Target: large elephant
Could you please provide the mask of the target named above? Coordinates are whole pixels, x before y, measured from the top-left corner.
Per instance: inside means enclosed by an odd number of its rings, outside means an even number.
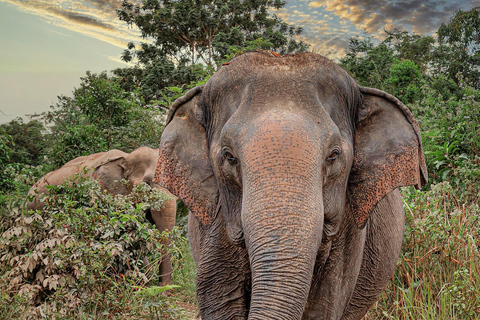
[[[202,319],[360,319],[377,299],[393,274],[401,250],[404,228],[404,213],[398,187],[408,185],[420,186],[426,183],[426,169],[418,124],[408,109],[396,98],[379,90],[361,87],[344,71],[330,60],[312,53],[282,56],[266,52],[252,52],[237,57],[214,74],[204,86],[192,89],[172,105],[161,140],[159,161],[155,181],[183,200],[194,217],[189,223],[189,236],[197,267],[197,296]]]
[[[28,194],[29,200],[27,207],[29,209],[41,209],[44,204],[39,199],[39,195],[47,191],[46,185],[59,185],[76,174],[85,175],[90,178],[98,180],[102,187],[109,192],[115,194],[128,195],[132,190],[133,186],[143,182],[147,183],[153,188],[161,189],[169,195],[169,199],[164,202],[164,207],[160,210],[147,210],[146,217],[161,233],[165,230],[170,230],[175,226],[176,210],[176,198],[165,189],[153,183],[153,179],[158,158],[158,149],[153,149],[146,147],[140,147],[129,154],[119,150],[112,150],[85,156],[79,157],[68,162],[62,167],[43,176],[36,184],[32,186]],[[160,272],[162,284],[170,284],[172,268],[170,256],[166,256],[160,263]],[[122,178],[129,183],[121,183]]]

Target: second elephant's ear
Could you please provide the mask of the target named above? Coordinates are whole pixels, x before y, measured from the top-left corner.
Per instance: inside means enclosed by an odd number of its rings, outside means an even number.
[[[418,188],[427,182],[427,171],[423,152],[419,127],[411,112],[395,97],[380,90],[369,88],[360,88],[365,102],[359,107],[354,145],[355,151],[353,164],[349,179],[348,194],[350,209],[359,228],[363,228],[372,211],[378,202],[390,192],[400,186],[406,186],[413,185]]]
[[[188,92],[173,103],[168,115],[166,126],[162,134],[154,182],[165,188],[182,200],[196,218],[204,225],[210,225],[215,218],[218,199],[218,189],[217,184],[208,154],[208,147],[205,129],[197,119],[201,113],[198,107],[199,100],[203,87],[196,87]]]
[[[94,177],[98,179],[103,188],[110,192],[114,194],[119,194],[126,195],[130,192],[129,187],[120,181],[123,179],[128,179],[125,175],[126,167],[126,158],[122,156],[115,157],[109,158],[94,168]]]

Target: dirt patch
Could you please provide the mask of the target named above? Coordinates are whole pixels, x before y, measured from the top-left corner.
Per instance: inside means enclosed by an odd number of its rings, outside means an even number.
[[[188,319],[195,320],[201,320],[199,313],[199,311],[197,305],[194,304],[181,301],[176,302],[177,306],[185,311],[185,315]]]

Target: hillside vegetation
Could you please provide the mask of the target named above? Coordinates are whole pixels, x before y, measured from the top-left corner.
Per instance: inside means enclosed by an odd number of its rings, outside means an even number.
[[[143,209],[162,204],[162,195],[142,184],[131,195],[124,197],[103,193],[97,183],[77,177],[49,190],[45,212],[27,212],[25,208],[27,188],[44,174],[79,156],[116,148],[129,152],[142,145],[157,148],[163,128],[166,110],[173,100],[191,87],[205,82],[221,63],[245,51],[264,49],[285,53],[306,51],[309,46],[294,39],[303,30],[267,14],[268,7],[281,6],[281,2],[259,1],[249,9],[255,17],[242,15],[246,8],[227,16],[219,8],[189,8],[186,1],[166,1],[170,5],[161,7],[154,0],[138,6],[125,1],[119,13],[120,19],[139,28],[145,37],[155,41],[138,46],[130,43],[122,56],[125,61],[135,61],[136,66],[98,74],[87,73],[72,96],[60,96],[50,112],[33,116],[29,122],[17,119],[0,126],[0,318],[125,319],[192,319],[196,316],[194,285],[195,270],[185,237],[186,209],[181,204],[177,216],[177,228],[169,233],[160,233],[144,219]],[[450,22],[439,27],[437,38],[395,30],[387,31],[387,36],[381,43],[368,37],[352,37],[348,51],[338,62],[362,85],[381,89],[398,97],[414,114],[420,124],[430,183],[421,190],[402,188],[407,223],[403,248],[392,281],[364,319],[477,319],[480,314],[480,50],[480,11],[476,8],[466,12],[460,11],[452,16]],[[167,249],[174,257],[174,286],[159,287],[156,264]],[[177,14],[184,17],[177,31],[188,31],[191,38],[172,42],[168,30],[154,33],[160,13],[172,23],[180,23]],[[217,30],[209,37],[198,30]],[[164,245],[171,239],[172,245],[168,248]]]

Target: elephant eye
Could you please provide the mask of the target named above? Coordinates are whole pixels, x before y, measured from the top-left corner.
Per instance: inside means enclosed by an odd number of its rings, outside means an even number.
[[[224,152],[224,156],[228,163],[233,166],[237,164],[237,160],[230,152],[226,151]]]
[[[336,160],[338,156],[341,153],[337,150],[334,150],[329,156],[327,159],[328,161],[332,161]]]

